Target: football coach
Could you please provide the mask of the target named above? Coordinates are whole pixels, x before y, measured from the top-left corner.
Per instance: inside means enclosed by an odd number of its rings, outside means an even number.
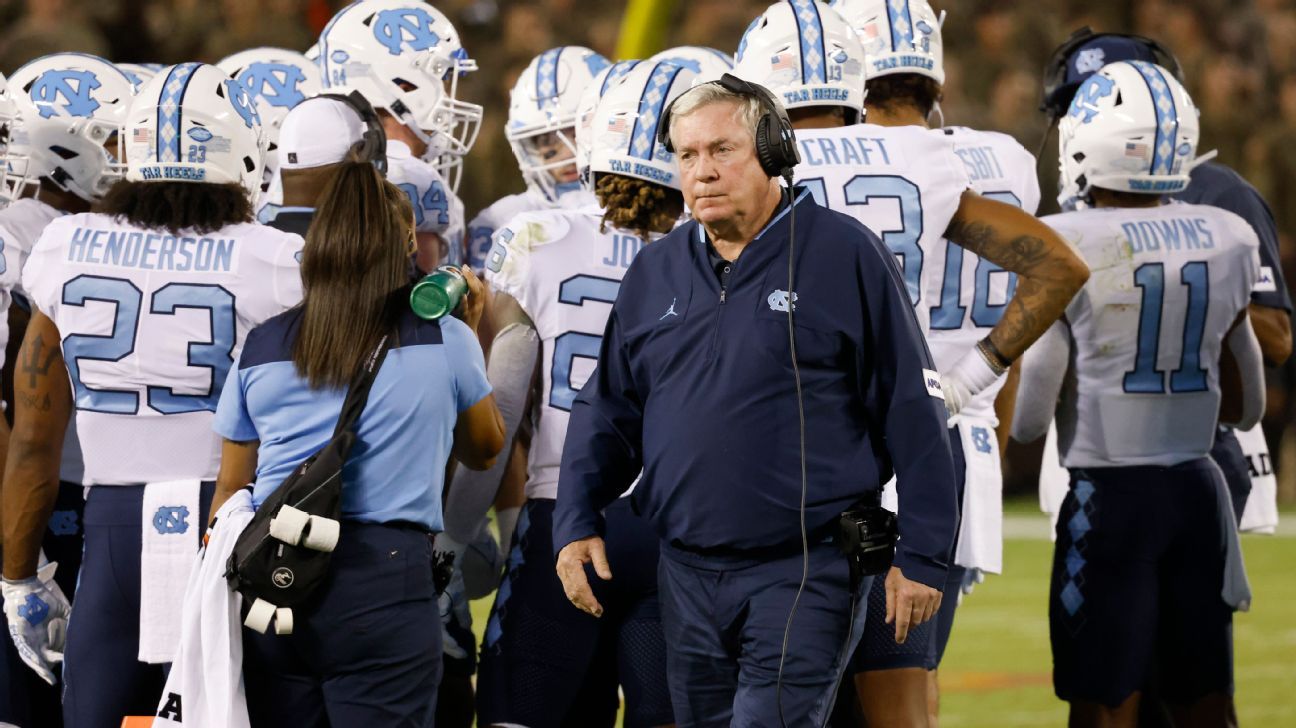
[[[877,526],[876,496],[894,471],[898,478],[899,540],[886,580],[888,622],[895,621],[897,639],[936,613],[957,525],[955,482],[940,384],[893,257],[878,237],[852,219],[818,206],[806,189],[779,185],[797,161],[791,127],[782,106],[765,88],[725,75],[720,81],[694,86],[665,110],[655,131],[677,157],[690,220],[640,252],[624,277],[601,343],[598,367],[574,402],[562,463],[554,521],[557,570],[572,604],[596,617],[603,613],[589,586],[587,564],[600,580],[615,578],[604,549],[601,512],[643,475],[632,496],[635,509],[652,523],[663,541],[658,576],[672,702],[679,726],[817,726],[825,724],[845,661],[862,633],[870,576],[855,577],[842,549],[843,513],[862,514]],[[649,111],[635,125],[657,126]]]

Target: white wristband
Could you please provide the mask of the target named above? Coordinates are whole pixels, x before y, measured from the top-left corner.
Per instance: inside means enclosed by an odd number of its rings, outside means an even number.
[[[970,396],[974,396],[994,384],[1000,376],[990,365],[974,345],[944,376],[952,376],[956,378],[967,387]]]

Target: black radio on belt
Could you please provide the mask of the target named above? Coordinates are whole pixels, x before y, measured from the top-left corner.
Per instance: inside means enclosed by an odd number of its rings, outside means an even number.
[[[839,516],[839,547],[848,559],[851,571],[852,591],[857,588],[862,577],[883,574],[889,569],[893,561],[898,532],[896,515],[881,506],[881,490],[869,494]]]

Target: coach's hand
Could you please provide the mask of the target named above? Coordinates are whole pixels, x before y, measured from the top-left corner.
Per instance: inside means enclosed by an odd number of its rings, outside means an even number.
[[[482,317],[487,295],[487,290],[485,285],[469,265],[462,265],[459,270],[465,279],[467,286],[467,291],[460,306],[454,315],[459,318],[470,327],[473,331],[477,331]]]
[[[584,566],[587,563],[592,563],[596,574],[605,581],[612,579],[612,574],[607,560],[604,541],[600,537],[595,536],[570,543],[560,551],[557,559],[556,570],[568,599],[579,609],[595,617],[600,617],[604,610],[595,597],[586,577]]]
[[[896,644],[903,644],[911,627],[916,627],[934,616],[939,609],[942,596],[940,591],[918,582],[907,579],[898,567],[892,566],[887,574],[885,583],[886,599],[886,624],[894,623]]]

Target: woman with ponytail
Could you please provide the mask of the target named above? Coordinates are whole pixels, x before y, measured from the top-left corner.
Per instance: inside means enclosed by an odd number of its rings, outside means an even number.
[[[357,441],[343,470],[341,533],[332,559],[330,580],[313,605],[296,611],[292,635],[265,635],[244,629],[244,680],[252,726],[431,726],[442,664],[440,618],[432,571],[431,536],[442,529],[441,495],[446,464],[451,455],[468,468],[489,468],[503,443],[503,430],[474,330],[481,316],[482,283],[464,267],[469,292],[458,318],[420,320],[409,310],[409,258],[414,246],[414,220],[408,198],[367,162],[344,162],[323,191],[302,251],[302,304],[254,328],[226,383],[217,412],[215,430],[225,438],[214,510],[234,492],[252,482],[254,504],[261,504],[297,466],[331,439],[349,383],[385,335],[392,341],[356,427]]]

